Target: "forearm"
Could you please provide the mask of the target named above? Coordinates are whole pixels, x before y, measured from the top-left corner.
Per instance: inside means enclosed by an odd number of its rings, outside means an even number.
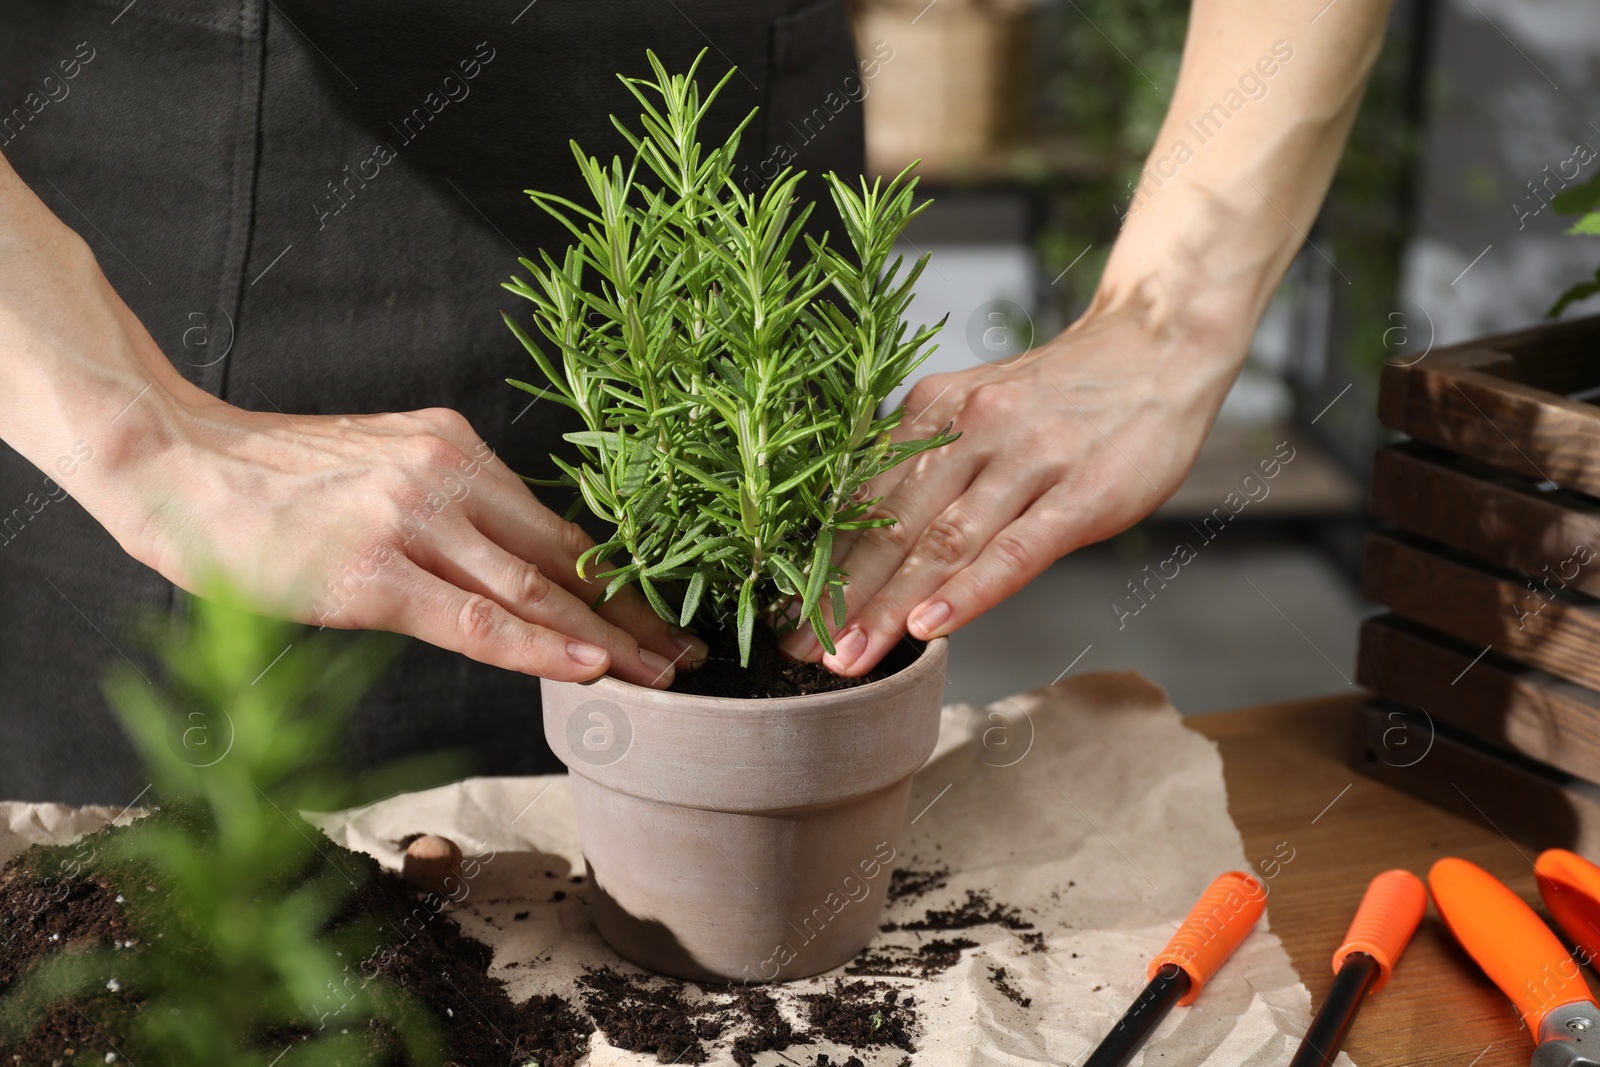
[[[1194,0],[1179,79],[1170,108],[1126,210],[1122,231],[1108,261],[1094,304],[1100,308],[1131,303],[1142,308],[1152,324],[1217,342],[1194,350],[1212,352],[1208,376],[1223,390],[1236,372],[1258,319],[1309,230],[1329,187],[1381,42],[1391,0],[1344,0],[1265,4],[1244,0]]]
[[[1016,359],[927,376],[910,391],[899,439],[916,439],[954,426],[961,438],[873,480],[874,515],[895,521],[854,537],[840,565],[849,576],[846,621],[833,636],[833,654],[804,633],[790,636],[784,650],[853,677],[866,675],[909,634],[925,641],[953,633],[1025,585],[1063,554],[1118,534],[1154,511],[1184,480],[1245,354],[1257,322],[1325,195],[1380,42],[1390,0],[1195,0],[1176,94],[1089,309],[1064,334]],[[1136,611],[1121,608],[1119,627]]]
[[[46,208],[4,159],[0,157],[0,438],[59,482],[105,523],[105,510],[117,507],[106,490],[125,478],[130,464],[161,450],[176,434],[175,411],[209,400],[204,393],[184,380],[106,280],[85,243]]]

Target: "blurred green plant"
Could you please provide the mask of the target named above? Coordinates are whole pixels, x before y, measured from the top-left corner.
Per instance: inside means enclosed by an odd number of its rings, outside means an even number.
[[[669,75],[653,52],[646,54],[655,78],[621,78],[643,110],[640,133],[612,117],[634,152],[607,165],[572,146],[594,206],[531,190],[533,200],[565,225],[578,241],[560,259],[520,260],[534,280],[514,278],[505,287],[534,303],[534,325],[559,358],[555,362],[511,316],[505,318],[552,386],[510,383],[578,412],[588,429],[566,435],[583,456],[578,466],[556,458],[563,480],[613,532],[578,560],[579,571],[614,556],[620,563],[596,576],[609,582],[601,600],[636,582],[659,615],[684,627],[703,621],[734,629],[746,665],[758,616],[783,627],[808,623],[831,653],[823,601],[843,626],[847,575],[831,564],[835,534],[889,524],[893,519],[866,517],[875,500],[861,494],[870,479],[952,436],[890,442],[904,409],[878,417],[878,405],[927,357],[937,326],[909,330],[902,317],[928,256],[906,269],[892,249],[899,234],[927,205],[915,203],[913,179],[850,183],[831,173],[824,176],[850,242],[848,254],[805,236],[805,254],[797,250],[812,205],[796,200],[801,173],[786,168],[762,189],[747,192],[733,178],[735,153],[751,112],[720,147],[701,144],[697,129],[733,70],[703,96],[694,77],[705,51],[685,75]]]
[[[1104,165],[1073,174],[1053,192],[1049,223],[1040,234],[1039,251],[1043,263],[1068,263],[1089,243],[1091,250],[1057,288],[1059,309],[1069,321],[1087,306],[1121,223],[1121,213],[1136,187],[1141,166],[1154,141],[1176,83],[1188,17],[1189,0],[1075,0],[1050,9],[1052,55],[1044,85],[1041,122],[1047,135],[1064,140]]]
[[[1188,20],[1189,0],[1075,0],[1059,10],[1059,59],[1049,82],[1051,118],[1084,147],[1103,154],[1119,166],[1115,176],[1121,186],[1135,180],[1162,122],[1176,82]]]
[[[380,1063],[395,1050],[374,1048],[375,1036],[364,1024],[374,1018],[385,1021],[414,1064],[435,1064],[443,1058],[437,1032],[421,1004],[386,981],[342,982],[347,965],[377,938],[361,923],[331,924],[359,887],[354,872],[342,870],[318,848],[319,832],[300,818],[300,810],[334,810],[385,786],[392,775],[410,779],[417,767],[394,768],[356,784],[337,767],[341,728],[360,695],[389,663],[397,644],[389,635],[311,634],[303,627],[256,616],[228,592],[214,589],[206,599],[191,598],[186,620],[146,624],[149,642],[165,670],[165,685],[158,689],[129,663],[109,675],[106,692],[143,762],[163,811],[106,836],[89,872],[120,890],[130,924],[141,933],[139,951],[96,950],[51,956],[27,974],[0,1007],[0,1021],[13,1038],[25,1033],[46,1010],[111,980],[144,998],[125,1059],[171,1067],[268,1067],[292,1040],[295,1064]],[[338,1032],[319,1027],[313,1007],[333,988],[343,988]]]
[[[1600,175],[1596,175],[1585,182],[1552,198],[1550,206],[1562,214],[1581,216],[1566,232],[1572,235],[1600,236]],[[1552,318],[1558,317],[1572,304],[1600,294],[1600,268],[1597,268],[1593,278],[1577,282],[1564,291],[1546,314]]]
[[[1325,203],[1315,240],[1335,261],[1346,278],[1329,282],[1334,312],[1329,327],[1330,367],[1347,366],[1361,382],[1357,396],[1373,391],[1385,361],[1396,354],[1388,339],[1400,301],[1402,258],[1411,227],[1410,192],[1421,144],[1419,127],[1408,106],[1413,63],[1418,62],[1414,22],[1404,10],[1391,23],[1366,85],[1364,96]],[[1376,441],[1345,426],[1341,431],[1352,442],[1360,442],[1345,453],[1351,462],[1365,466]],[[1377,434],[1376,422],[1367,416],[1361,423]],[[1319,395],[1312,410],[1323,406]]]

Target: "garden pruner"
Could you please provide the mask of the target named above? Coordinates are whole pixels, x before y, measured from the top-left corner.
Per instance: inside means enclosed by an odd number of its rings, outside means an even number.
[[[1593,999],[1575,960],[1545,923],[1520,897],[1483,869],[1463,859],[1451,857],[1436,861],[1429,873],[1429,884],[1437,909],[1454,936],[1501,991],[1513,1002],[1537,1044],[1531,1060],[1533,1067],[1600,1067],[1600,1007]],[[1563,907],[1551,909],[1564,928],[1574,915],[1596,915],[1594,891],[1600,887],[1600,872],[1576,870],[1574,865],[1546,852],[1536,869],[1547,902],[1557,895]],[[1583,912],[1571,908],[1581,898]],[[1588,932],[1590,944],[1599,935]]]

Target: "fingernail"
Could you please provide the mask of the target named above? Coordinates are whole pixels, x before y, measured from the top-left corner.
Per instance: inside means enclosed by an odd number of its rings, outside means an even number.
[[[665,684],[670,682],[675,674],[675,669],[672,661],[659,654],[641,647],[639,655],[640,660],[646,670],[652,673],[653,677],[650,683],[652,686]]]
[[[568,641],[567,652],[570,658],[583,666],[590,667],[601,665],[607,661],[607,654],[604,649],[578,641]]]
[[[691,667],[701,666],[708,659],[709,647],[706,642],[682,630],[673,632],[672,639],[675,645],[683,654],[679,662]]]
[[[951,617],[951,606],[943,600],[935,600],[924,604],[914,611],[909,619],[909,623],[923,639],[930,639],[940,635],[939,630]]]
[[[814,634],[808,626],[793,632],[780,641],[779,648],[782,653],[792,659],[803,662],[813,658],[815,653],[820,646]]]
[[[835,641],[836,652],[824,657],[823,663],[836,673],[846,671],[866,650],[869,644],[869,637],[863,629],[852,628]]]

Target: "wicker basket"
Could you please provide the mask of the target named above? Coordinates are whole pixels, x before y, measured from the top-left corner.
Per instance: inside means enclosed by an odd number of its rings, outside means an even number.
[[[876,173],[895,173],[917,158],[923,159],[922,173],[934,176],[957,174],[1016,144],[1026,130],[1035,7],[1025,2],[961,0],[871,0],[856,6],[855,23],[863,76],[869,90],[864,102],[869,170]]]

